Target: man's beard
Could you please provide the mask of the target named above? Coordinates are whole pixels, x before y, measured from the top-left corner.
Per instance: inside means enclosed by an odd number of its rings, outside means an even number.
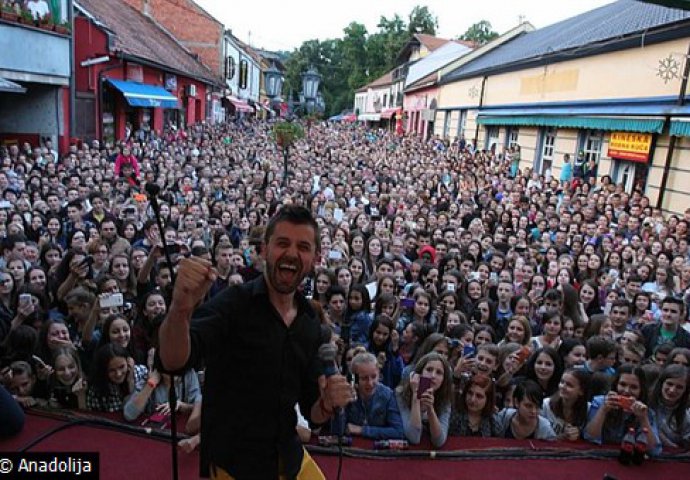
[[[294,258],[282,257],[273,262],[266,259],[266,272],[268,281],[273,288],[278,292],[282,294],[290,294],[295,292],[300,284],[304,277],[303,265],[299,258]],[[287,268],[280,268],[291,266],[294,270]]]

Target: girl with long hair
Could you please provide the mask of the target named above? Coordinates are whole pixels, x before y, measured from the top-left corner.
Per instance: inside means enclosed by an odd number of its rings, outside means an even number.
[[[384,314],[381,314],[376,316],[370,327],[367,346],[367,350],[371,353],[377,356],[377,360],[381,371],[381,383],[393,389],[397,386],[400,381],[401,375],[403,368],[403,362],[397,352],[399,344],[399,338],[398,333],[395,329],[395,325],[391,318]]]
[[[654,386],[650,399],[650,407],[655,413],[659,428],[659,434],[662,444],[667,447],[682,448],[687,449],[690,445],[690,392],[688,388],[689,372],[686,366],[671,364],[664,367]]]
[[[452,389],[452,375],[450,365],[443,356],[435,352],[431,352],[421,358],[414,367],[414,372],[403,380],[396,390],[396,396],[402,419],[406,438],[412,444],[419,444],[423,433],[427,433],[434,448],[440,448],[445,444],[447,437],[451,411]],[[428,388],[419,393],[420,385]],[[422,381],[422,377],[429,379]]]
[[[135,364],[134,360],[124,348],[117,344],[111,343],[99,348],[96,352],[93,363],[93,367],[89,382],[86,400],[87,409],[98,411],[113,412],[122,411],[125,403],[132,394],[141,390],[146,381],[148,372],[145,366]]]
[[[49,380],[49,388],[51,399],[58,407],[76,409],[86,409],[86,402],[87,382],[82,371],[80,359],[76,350],[72,347],[60,347],[53,352],[52,366],[54,371]]]
[[[619,367],[618,371],[612,383],[611,390],[605,395],[598,395],[593,398],[588,417],[588,422],[584,430],[583,435],[586,440],[599,444],[620,444],[625,434],[632,428],[637,436],[645,433],[649,454],[658,455],[662,448],[654,412],[648,408],[647,381],[646,374],[642,368],[630,364],[626,364]]]
[[[459,398],[456,408],[451,415],[449,430],[449,435],[454,436],[489,437],[495,436],[496,430],[494,421],[495,399],[495,390],[493,382],[488,376],[476,374],[469,378]]]
[[[549,420],[554,431],[560,438],[574,441],[580,438],[581,433],[586,424],[589,405],[590,378],[591,374],[581,369],[568,369],[563,374],[558,384],[558,389],[553,395],[544,399],[540,414]]]

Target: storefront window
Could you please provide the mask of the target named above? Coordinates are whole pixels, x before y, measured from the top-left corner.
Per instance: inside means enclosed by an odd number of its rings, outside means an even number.
[[[648,164],[622,160],[615,160],[614,171],[613,177],[615,182],[622,185],[626,193],[632,193],[635,189],[645,193],[646,185],[649,169]]]
[[[495,152],[497,144],[499,143],[499,128],[496,126],[488,126],[487,129],[487,134],[486,149],[491,150]]]
[[[102,110],[101,108],[102,116],[102,138],[105,143],[114,144],[116,135],[116,127],[114,114],[115,108],[114,102],[115,102],[113,91],[112,89],[104,85],[102,92]]]
[[[537,165],[536,169],[540,174],[544,174],[552,168],[556,135],[556,129],[552,127],[542,128],[541,135],[542,142],[541,151],[540,165]]]
[[[467,118],[467,110],[462,110],[460,111],[459,112],[459,117],[456,135],[458,139],[460,139],[464,136],[464,132],[466,124]]]
[[[448,137],[450,125],[451,115],[451,111],[447,110],[445,113],[443,129],[443,131],[442,135],[444,139]]]
[[[585,158],[585,163],[593,159],[598,166],[598,164],[601,154],[603,139],[603,131],[599,130],[586,130],[582,132],[583,137],[582,148]]]
[[[506,137],[506,146],[509,148],[518,145],[519,129],[518,127],[512,127],[508,129]]]

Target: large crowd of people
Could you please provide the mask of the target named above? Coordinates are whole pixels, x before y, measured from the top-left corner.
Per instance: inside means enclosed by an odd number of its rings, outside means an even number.
[[[271,137],[272,122],[245,119],[219,125],[204,125],[136,135],[116,144],[76,143],[62,156],[50,145],[10,145],[0,150],[0,234],[3,238],[0,281],[0,402],[17,402],[21,407],[73,408],[122,413],[124,420],[164,425],[170,412],[166,394],[172,378],[154,367],[159,327],[171,302],[171,279],[181,257],[202,257],[212,262],[218,275],[207,296],[263,275],[263,229],[276,211],[288,204],[307,206],[320,224],[320,265],[300,286],[321,320],[322,342],[337,345],[339,367],[355,381],[358,398],[320,431],[375,439],[405,439],[413,445],[426,440],[441,449],[449,436],[583,440],[618,445],[630,431],[655,455],[665,448],[687,448],[690,444],[688,369],[690,362],[690,252],[688,248],[690,209],[678,216],[656,209],[642,191],[627,193],[608,176],[596,177],[597,161],[574,161],[559,178],[519,167],[519,147],[479,150],[465,140],[422,139],[355,124],[315,122],[305,126],[306,135],[289,150],[288,176],[284,178],[283,155]],[[203,386],[203,364],[175,379],[179,400],[178,411],[189,416],[187,433],[198,434]],[[159,185],[164,231],[159,230],[144,186],[149,182]],[[302,421],[298,429],[307,441],[310,425]],[[171,252],[170,264],[163,253],[163,242]],[[195,436],[184,445],[193,449]]]

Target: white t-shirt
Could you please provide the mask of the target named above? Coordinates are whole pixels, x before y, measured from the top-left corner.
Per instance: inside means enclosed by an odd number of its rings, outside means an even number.
[[[35,1],[30,0],[27,4],[27,7],[32,14],[33,18],[37,20],[42,18],[51,13],[48,5],[45,0],[33,0]]]

